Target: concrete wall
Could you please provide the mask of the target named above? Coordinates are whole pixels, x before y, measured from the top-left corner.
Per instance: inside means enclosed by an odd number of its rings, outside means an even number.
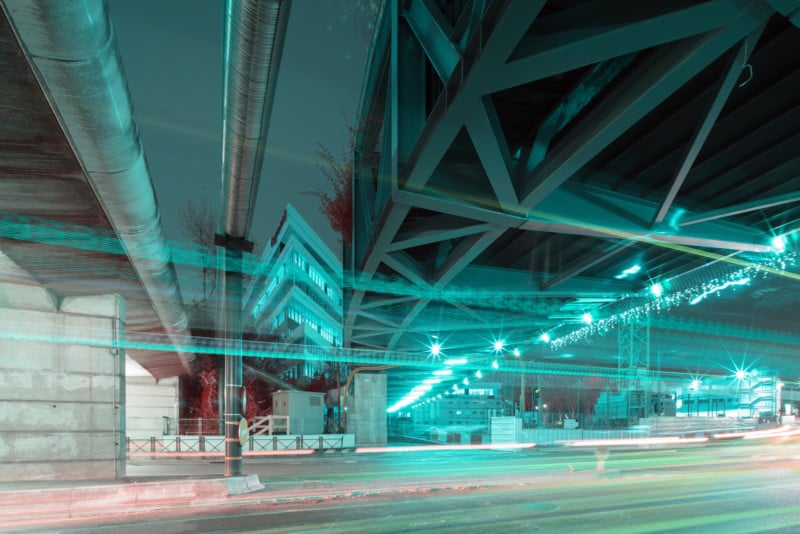
[[[85,297],[69,297],[58,303],[58,299],[51,298],[37,304],[50,304],[51,310],[20,309],[31,303],[0,299],[0,444],[0,480],[115,479],[125,475],[124,435],[124,354],[123,350],[69,343],[66,338],[90,338],[106,342],[124,337],[124,300],[116,295]],[[16,308],[3,307],[13,303]]]
[[[145,372],[146,376],[127,374],[125,387],[126,395],[125,405],[126,417],[126,435],[133,437],[144,437],[159,436],[163,435],[164,417],[177,419],[179,415],[179,379],[175,377],[157,380]]]
[[[348,398],[347,432],[355,434],[355,446],[385,446],[387,442],[386,383],[386,373],[358,373],[354,377],[353,395]]]

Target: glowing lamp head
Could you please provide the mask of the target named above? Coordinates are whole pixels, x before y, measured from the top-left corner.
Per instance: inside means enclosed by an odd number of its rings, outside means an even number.
[[[780,253],[784,252],[786,247],[786,241],[784,236],[774,236],[771,241],[771,245],[775,250],[775,252]]]
[[[653,296],[657,298],[662,296],[663,294],[663,286],[659,283],[655,283],[650,287],[650,291]]]
[[[430,350],[430,354],[433,356],[439,356],[441,352],[441,344],[437,342],[435,342],[431,345]]]
[[[475,377],[480,379],[481,377],[482,379],[482,374],[480,370],[477,370],[475,374]]]
[[[593,323],[593,318],[591,314],[589,313],[584,313],[581,318],[582,322],[589,325]]]
[[[742,380],[747,376],[747,372],[744,370],[737,370],[736,373],[736,378],[740,380]]]
[[[551,339],[550,335],[546,332],[544,334],[543,332],[539,338],[539,340],[545,343],[549,343],[551,340]]]
[[[520,355],[520,350],[517,348],[516,347],[513,351],[513,353],[515,357],[519,357]]]
[[[614,277],[617,279],[624,279],[630,276],[632,276],[640,272],[642,269],[641,265],[636,264],[628,268],[623,271]]]
[[[499,367],[497,360],[493,361],[491,365],[493,369],[498,369]]]
[[[495,340],[493,344],[493,348],[495,352],[501,352],[504,346],[504,341],[502,340]]]

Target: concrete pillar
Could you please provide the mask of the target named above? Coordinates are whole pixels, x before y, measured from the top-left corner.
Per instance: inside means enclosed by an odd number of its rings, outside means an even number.
[[[348,433],[355,434],[355,446],[385,446],[387,442],[386,383],[386,373],[369,373],[365,372],[354,375],[354,393],[348,400]]]
[[[43,290],[25,287],[25,294],[13,299],[0,299],[0,397],[0,481],[26,480],[117,479],[125,477],[125,353],[114,342],[124,340],[124,299],[117,295],[67,297],[58,305],[58,299],[30,300]],[[89,345],[79,340],[95,340],[102,346]]]

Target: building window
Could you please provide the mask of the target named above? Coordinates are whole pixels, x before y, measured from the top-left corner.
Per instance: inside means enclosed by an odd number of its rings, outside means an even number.
[[[343,345],[340,337],[335,335],[333,328],[321,322],[316,316],[300,311],[293,307],[287,307],[286,313],[288,314],[289,319],[298,324],[304,324],[319,334],[324,339],[334,346],[339,347]]]

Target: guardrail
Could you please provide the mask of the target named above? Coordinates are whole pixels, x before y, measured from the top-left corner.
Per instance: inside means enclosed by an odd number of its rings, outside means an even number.
[[[225,446],[225,437],[220,435],[214,436],[177,436],[146,437],[142,438],[126,437],[126,452],[129,457],[136,457],[191,456],[214,456],[224,454]],[[343,449],[355,448],[355,439],[354,434],[312,434],[314,435],[256,436],[251,435],[243,447],[243,451],[255,453],[262,453],[286,451],[309,451]]]
[[[212,436],[224,434],[224,420],[217,418],[177,418],[163,417],[162,434],[165,436],[179,435],[186,436]]]

